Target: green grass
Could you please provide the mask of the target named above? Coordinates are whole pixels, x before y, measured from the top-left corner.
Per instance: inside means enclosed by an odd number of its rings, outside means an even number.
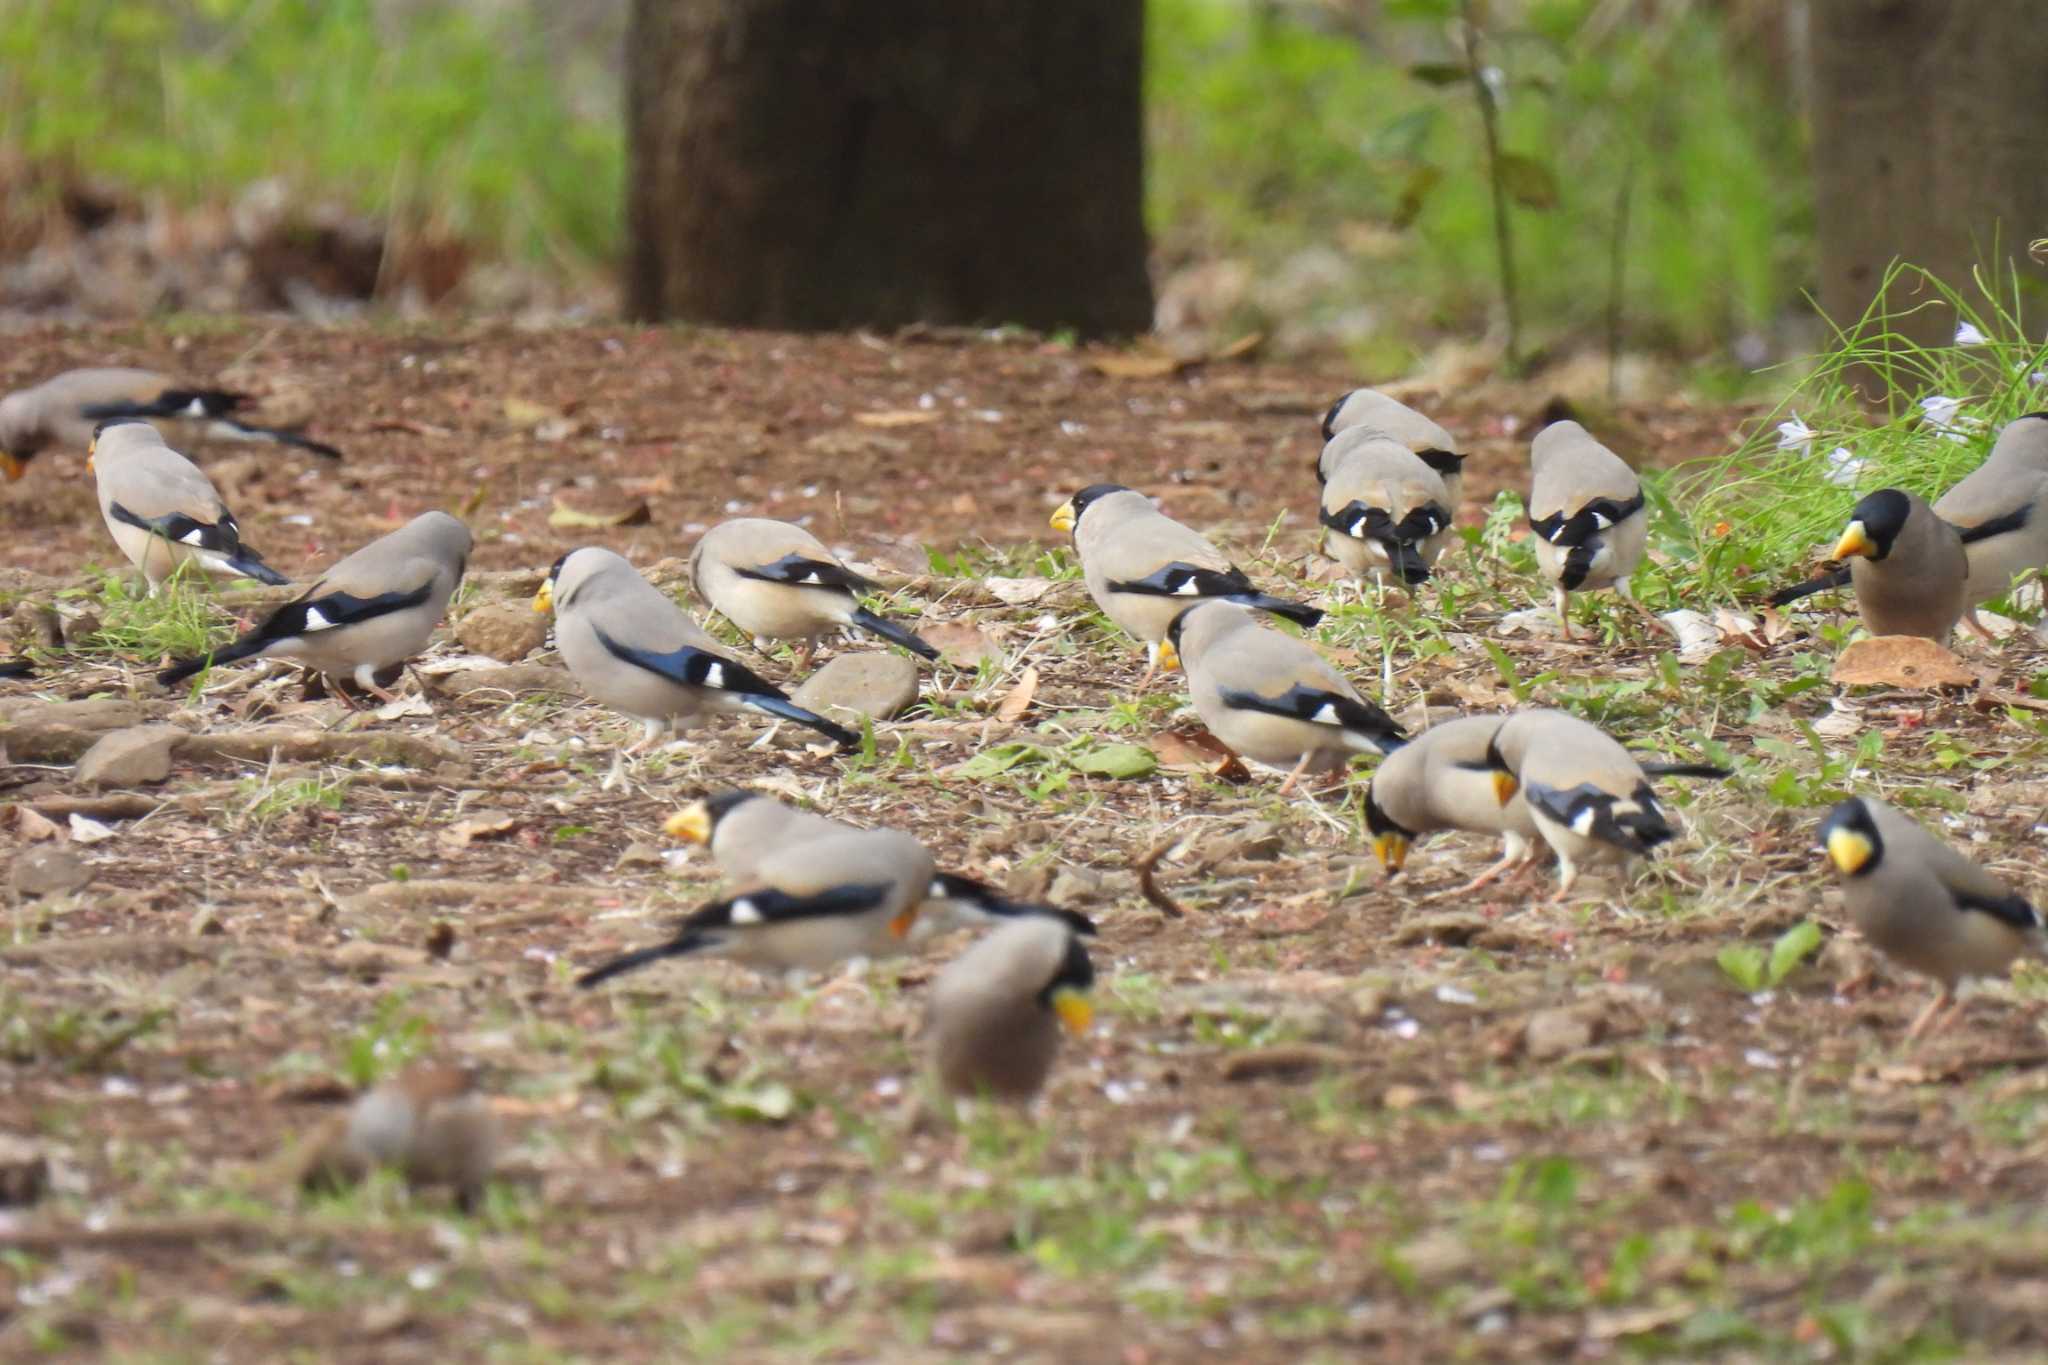
[[[1653,535],[1667,553],[1698,563],[1695,587],[1714,598],[1793,582],[1839,532],[1857,498],[1879,488],[1898,487],[1934,499],[1980,464],[2004,423],[2048,405],[2048,344],[2029,340],[2016,299],[1976,281],[1968,290],[1954,288],[1911,266],[1898,265],[1866,315],[1845,327],[1733,456],[1713,458],[1682,469],[1662,485],[1671,501],[1653,520]],[[1883,310],[1895,282],[1916,284],[1924,307],[1980,333],[1982,343],[1928,347],[1916,344],[1899,331],[1900,316]],[[1927,419],[1926,399],[1952,399],[1959,406],[1946,429]],[[1883,383],[1884,401],[1874,414],[1859,398],[1858,382],[1869,375]],[[1797,421],[1812,439],[1788,444],[1780,425]],[[1859,463],[1846,474],[1830,462],[1839,448]]]
[[[152,662],[165,656],[182,657],[206,652],[214,641],[220,616],[210,599],[206,573],[187,563],[180,566],[153,597],[129,573],[105,571],[94,605],[102,622],[90,642],[90,648]]]
[[[335,198],[407,230],[453,236],[528,258],[609,259],[620,242],[623,135],[608,76],[586,69],[597,56],[552,58],[561,21],[533,23],[540,10],[492,9],[437,0],[400,7],[350,0],[41,0],[0,7],[0,133],[34,165],[73,166],[131,189],[194,203],[213,200],[266,177],[284,176],[299,203]],[[594,85],[602,95],[588,111],[569,92]]]
[[[1471,90],[1436,69],[1453,60],[1454,0],[1402,0],[1360,35],[1346,32],[1343,7],[1255,5],[1228,0],[1153,0],[1148,7],[1149,222],[1169,261],[1240,256],[1263,278],[1304,247],[1333,252],[1344,278],[1316,291],[1309,311],[1326,319],[1366,306],[1390,318],[1360,360],[1378,371],[1406,366],[1417,330],[1479,330],[1497,301],[1490,197]],[[1623,23],[1598,23],[1603,7],[1587,0],[1547,0],[1527,7],[1519,29],[1492,34],[1485,59],[1505,67],[1504,148],[1547,169],[1555,206],[1514,211],[1526,319],[1534,343],[1603,335],[1618,204],[1629,187],[1625,312],[1634,340],[1695,350],[1767,324],[1796,304],[1811,216],[1808,177],[1794,119],[1763,70],[1731,53],[1719,19],[1704,6],[1673,7]],[[1255,302],[1236,321],[1247,328],[1272,322]]]

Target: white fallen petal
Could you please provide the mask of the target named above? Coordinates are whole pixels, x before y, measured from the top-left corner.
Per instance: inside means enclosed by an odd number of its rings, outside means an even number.
[[[1931,395],[1921,399],[1919,405],[1922,410],[1922,420],[1940,430],[1946,430],[1956,423],[1961,407],[1961,400],[1944,395]]]
[[[108,825],[73,812],[69,817],[69,828],[70,836],[74,842],[88,845],[116,837],[117,831]]]
[[[1681,662],[1692,663],[1711,657],[1720,647],[1721,631],[1714,621],[1702,613],[1688,609],[1678,609],[1660,614],[1659,618],[1671,628],[1677,640],[1677,655]]]
[[[1954,342],[1955,346],[1972,346],[1983,345],[1988,342],[1988,337],[1972,323],[1965,321],[1959,323],[1955,331]]]

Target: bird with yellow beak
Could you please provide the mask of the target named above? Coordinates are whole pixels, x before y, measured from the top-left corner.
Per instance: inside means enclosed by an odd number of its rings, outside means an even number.
[[[1916,495],[1897,489],[1883,489],[1861,498],[1832,550],[1832,559],[1849,561],[1849,575],[1862,621],[1872,635],[1920,636],[1945,644],[1968,604],[1969,562],[1961,533]]]
[[[1853,797],[1834,805],[1819,828],[1819,842],[1834,870],[1848,916],[1871,943],[1898,964],[1936,981],[1940,991],[1908,1028],[1908,1040],[1947,1023],[1955,1011],[1955,992],[1963,979],[2005,976],[2016,958],[2048,956],[2041,915],[2030,902],[1897,809],[1873,798]]]
[[[1080,939],[1057,920],[1036,916],[1011,921],[984,937],[942,971],[932,985],[928,1017],[935,1073],[942,1087],[953,1096],[1026,1102],[1042,1089],[1061,1046],[1061,1033],[1078,1039],[1092,1027],[1094,1011],[1088,994],[1095,980],[1094,968]]]
[[[1320,609],[1261,593],[1242,570],[1202,535],[1160,512],[1145,493],[1117,484],[1098,484],[1079,490],[1051,514],[1051,527],[1072,534],[1088,592],[1106,617],[1147,648],[1149,665],[1139,685],[1146,686],[1159,670],[1169,667],[1164,642],[1170,623],[1192,604],[1215,599],[1228,600],[1312,627],[1323,617]]]
[[[1533,860],[1537,830],[1526,802],[1517,799],[1518,783],[1513,773],[1491,766],[1488,748],[1506,718],[1499,716],[1468,716],[1439,723],[1387,756],[1372,774],[1365,796],[1365,821],[1375,856],[1389,878],[1402,872],[1413,843],[1434,832],[1455,831],[1499,835],[1503,843],[1500,860],[1459,889],[1460,893],[1480,889],[1510,870]]]

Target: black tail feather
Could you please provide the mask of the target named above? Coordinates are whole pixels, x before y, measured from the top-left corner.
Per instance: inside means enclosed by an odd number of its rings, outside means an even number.
[[[1850,571],[1845,568],[1822,574],[1799,584],[1775,592],[1767,599],[1769,606],[1778,607],[1824,591],[1845,586],[1850,582]]]
[[[243,546],[236,554],[226,559],[227,565],[237,573],[271,586],[288,586],[291,581],[267,565],[253,550]]]
[[[196,656],[178,661],[158,673],[157,680],[162,687],[174,687],[207,668],[228,665],[260,654],[273,641],[251,633],[207,655]]]
[[[852,619],[853,625],[912,652],[928,660],[937,661],[941,653],[907,628],[862,608],[857,608]]]
[[[344,454],[337,448],[288,429],[269,427],[247,423],[224,417],[215,417],[216,422],[244,438],[255,438],[298,449],[332,460],[341,460]]]
[[[612,978],[669,957],[688,955],[704,945],[707,940],[701,934],[687,932],[668,942],[624,954],[587,971],[577,978],[576,984],[581,988],[588,989]]]
[[[1325,613],[1318,608],[1261,593],[1247,593],[1230,596],[1227,600],[1286,619],[1307,629],[1312,629],[1321,621]]]
[[[1704,763],[1670,762],[1652,762],[1639,765],[1647,777],[1684,777],[1717,780],[1732,777],[1732,771],[1722,766]]]
[[[861,742],[860,734],[828,720],[783,698],[749,694],[740,698],[742,705],[811,728],[846,749],[858,747]]]
[[[0,679],[22,679],[34,676],[34,668],[29,660],[18,658],[0,661]]]

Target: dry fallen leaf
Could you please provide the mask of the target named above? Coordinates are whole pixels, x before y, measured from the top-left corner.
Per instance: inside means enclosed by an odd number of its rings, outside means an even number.
[[[1035,666],[1027,666],[1020,678],[996,709],[996,718],[1005,723],[1014,723],[1019,720],[1030,706],[1039,682],[1039,674]]]
[[[1887,686],[1922,690],[1946,687],[1977,685],[1978,673],[1945,647],[1925,638],[1910,636],[1882,636],[1856,641],[1845,648],[1835,664],[1831,680],[1841,686]]]
[[[938,624],[919,628],[919,635],[939,651],[943,660],[958,667],[969,668],[977,667],[985,658],[1000,663],[1005,653],[990,634],[969,622],[943,622]]]
[[[565,489],[556,494],[548,520],[550,526],[558,529],[603,528],[648,524],[651,520],[651,509],[645,499],[616,489]]]
[[[1722,641],[1741,645],[1759,653],[1764,652],[1768,647],[1767,639],[1755,619],[1725,607],[1715,609],[1714,624]]]
[[[855,414],[854,421],[859,425],[876,428],[889,428],[928,424],[941,420],[943,414],[935,408],[863,412]]]
[[[1007,605],[1016,606],[1028,605],[1042,597],[1054,586],[1054,580],[1040,577],[993,577],[982,580],[982,585],[990,594]]]
[[[31,842],[57,838],[61,831],[60,826],[40,814],[27,805],[20,805],[15,807],[17,831],[24,840]]]
[[[1197,363],[1196,359],[1179,357],[1160,352],[1130,351],[1126,352],[1102,352],[1090,356],[1088,362],[1093,369],[1108,377],[1122,379],[1140,379],[1169,377]]]
[[[1681,662],[1698,662],[1710,657],[1719,650],[1721,634],[1715,623],[1702,613],[1687,609],[1680,609],[1662,613],[1659,618],[1672,630],[1677,642],[1677,655]]]
[[[563,418],[563,413],[560,408],[514,396],[509,396],[503,400],[502,410],[508,422],[521,427],[531,427]]]
[[[463,849],[476,840],[501,835],[511,831],[517,822],[514,816],[500,811],[478,811],[453,823],[440,832],[440,842],[451,851]]]

